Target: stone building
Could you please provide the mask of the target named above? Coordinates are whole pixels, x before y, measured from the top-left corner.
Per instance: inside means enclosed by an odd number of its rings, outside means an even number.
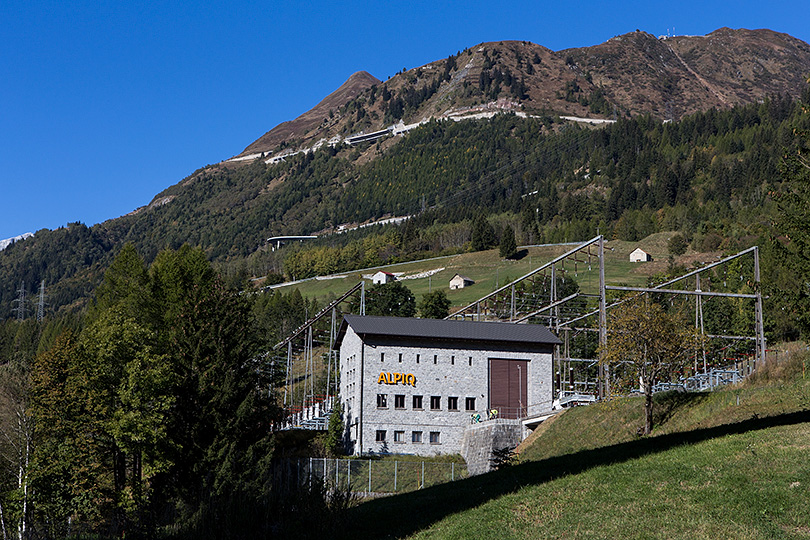
[[[460,289],[469,286],[474,285],[475,281],[465,276],[461,275],[457,273],[453,277],[449,282],[449,288],[452,290]]]
[[[653,260],[652,256],[640,248],[636,248],[630,255],[629,258],[630,262],[648,262]]]
[[[460,453],[465,431],[473,421],[486,420],[495,409],[499,418],[516,419],[539,415],[551,410],[552,398],[552,353],[554,345],[561,342],[546,328],[539,325],[346,315],[339,331],[336,346],[340,352],[340,395],[349,445],[354,454],[393,453],[428,455]]]

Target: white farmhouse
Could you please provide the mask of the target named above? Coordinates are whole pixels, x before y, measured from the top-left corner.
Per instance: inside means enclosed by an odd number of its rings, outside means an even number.
[[[396,276],[389,272],[379,271],[372,276],[372,283],[376,285],[377,284],[384,284],[396,281]]]

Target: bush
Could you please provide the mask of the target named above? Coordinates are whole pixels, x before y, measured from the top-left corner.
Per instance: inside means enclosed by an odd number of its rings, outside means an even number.
[[[500,449],[493,449],[491,458],[490,459],[490,463],[495,470],[499,470],[512,465],[516,464],[517,455],[514,449],[509,447],[505,447]]]

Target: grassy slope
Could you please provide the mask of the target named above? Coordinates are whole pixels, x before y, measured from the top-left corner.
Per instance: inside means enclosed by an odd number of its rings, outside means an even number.
[[[641,402],[639,398],[621,399],[568,411],[551,423],[537,440],[522,451],[520,464],[504,470],[402,496],[362,503],[350,513],[345,537],[382,538],[802,538],[810,538],[810,467],[806,459],[810,448],[810,374],[799,369],[762,381],[705,395],[665,395],[659,399],[659,421],[663,422],[650,438],[638,438],[634,432],[641,423]]]
[[[402,280],[418,299],[430,289],[442,288],[447,293],[455,308],[466,306],[510,281],[520,277],[570,250],[576,246],[528,247],[526,256],[516,261],[504,260],[499,257],[497,249],[430,260],[423,260],[386,266],[385,270],[391,272],[404,272],[406,276],[441,268],[445,269],[429,277]],[[606,244],[606,283],[611,284],[622,284],[634,286],[645,286],[648,275],[666,269],[667,239],[675,233],[656,233],[639,242],[611,241]],[[358,270],[346,274],[345,278],[322,280],[311,280],[290,287],[298,288],[305,297],[316,297],[322,302],[331,294],[339,296],[359,281],[361,274],[369,274],[375,271]],[[598,267],[594,263],[589,270],[587,264],[566,264],[570,276],[578,280],[583,291],[594,292],[598,286]],[[449,281],[457,272],[474,280],[474,285],[461,290],[449,291]],[[641,264],[629,262],[629,252],[640,246],[654,257],[654,262]],[[678,260],[688,263],[697,259],[707,261],[716,260],[714,253],[696,254],[691,252]]]

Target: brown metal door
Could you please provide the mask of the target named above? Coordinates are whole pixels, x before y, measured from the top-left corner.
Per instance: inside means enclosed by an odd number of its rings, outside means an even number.
[[[527,383],[528,361],[524,360],[489,359],[489,410],[494,409],[498,411],[498,416],[504,418],[519,418],[526,415],[527,397]]]

